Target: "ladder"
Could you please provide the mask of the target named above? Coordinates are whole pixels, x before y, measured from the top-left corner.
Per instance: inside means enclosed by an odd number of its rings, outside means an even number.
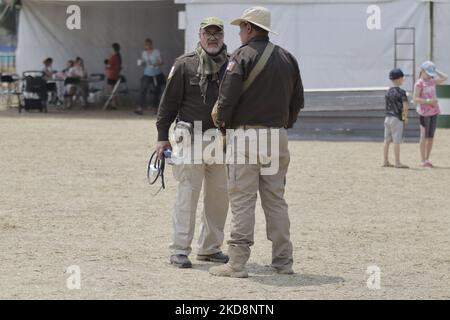
[[[403,70],[405,74],[405,77],[412,79],[411,88],[411,93],[414,88],[414,84],[416,80],[416,46],[415,27],[399,27],[395,28],[394,47],[394,64],[395,68],[400,68],[405,69],[401,66],[411,62],[413,67],[409,70]],[[405,52],[405,48],[407,50],[411,50],[413,53],[406,57],[402,57],[400,53]],[[405,38],[409,40],[402,40],[400,39],[405,39]]]

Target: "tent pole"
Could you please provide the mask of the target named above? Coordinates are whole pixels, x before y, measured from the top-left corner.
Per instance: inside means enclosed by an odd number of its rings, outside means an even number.
[[[428,56],[429,60],[433,61],[434,55],[434,38],[433,40],[434,34],[434,4],[433,0],[429,1],[429,49]]]

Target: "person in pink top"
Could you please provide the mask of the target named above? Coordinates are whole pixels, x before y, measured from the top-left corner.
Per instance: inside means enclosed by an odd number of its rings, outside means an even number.
[[[429,159],[433,145],[434,134],[435,134],[437,123],[437,118],[440,112],[439,106],[436,93],[436,85],[444,83],[448,79],[447,75],[437,70],[435,64],[430,61],[426,61],[422,64],[419,77],[414,87],[413,102],[419,105],[417,110],[420,118],[420,142],[421,164],[422,167],[433,167],[433,166]]]

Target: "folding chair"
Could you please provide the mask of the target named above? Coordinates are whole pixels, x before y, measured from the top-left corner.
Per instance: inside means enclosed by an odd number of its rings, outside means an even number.
[[[89,77],[89,97],[90,103],[96,103],[100,101],[101,99],[105,97],[105,75],[100,73],[91,73]]]
[[[103,107],[103,112],[107,109],[113,98],[117,96],[122,95],[126,96],[128,100],[129,95],[129,91],[126,79],[122,74],[114,86],[112,92],[111,90],[111,94],[107,95],[108,97]]]

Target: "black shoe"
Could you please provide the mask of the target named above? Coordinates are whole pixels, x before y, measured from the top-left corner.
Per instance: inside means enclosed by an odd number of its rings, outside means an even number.
[[[229,260],[229,256],[220,252],[217,253],[209,255],[197,255],[197,260],[201,261],[205,261],[221,263],[227,263]]]
[[[170,259],[170,263],[179,268],[192,268],[192,264],[188,257],[185,255],[178,254],[176,255],[171,255]]]
[[[133,111],[135,112],[134,113],[138,115],[143,115],[143,111],[138,109],[137,109]]]

